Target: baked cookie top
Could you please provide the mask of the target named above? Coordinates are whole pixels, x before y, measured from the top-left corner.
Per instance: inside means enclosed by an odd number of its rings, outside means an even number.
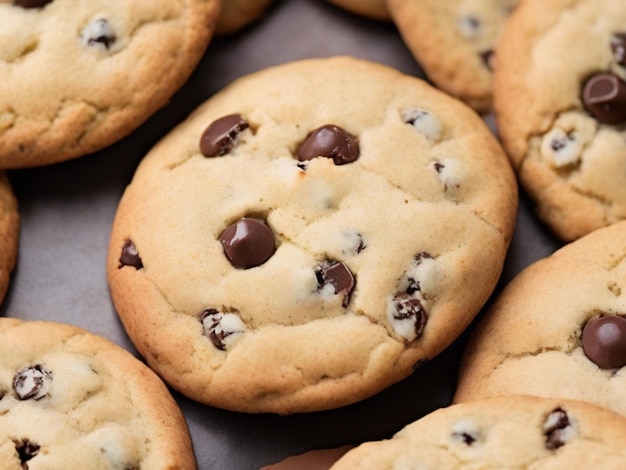
[[[539,216],[561,240],[571,241],[596,229],[626,218],[626,179],[623,168],[626,153],[626,9],[620,0],[559,0],[548,4],[539,0],[530,0],[522,4],[509,21],[498,48],[498,64],[494,79],[494,104],[498,129],[505,147],[513,162],[521,183],[536,203]]]
[[[490,112],[492,105],[492,90],[493,72],[496,63],[494,51],[506,21],[519,0],[387,0],[387,4],[393,20],[406,44],[433,83],[446,92],[464,101],[481,113]]]
[[[509,396],[458,404],[439,409],[408,425],[389,440],[365,443],[345,454],[331,469],[422,468],[541,469],[546,468],[584,468],[596,466],[605,469],[621,469],[626,465],[626,452],[622,443],[626,435],[626,421],[624,417],[584,402],[523,396]]]
[[[15,266],[18,251],[20,222],[17,200],[13,192],[8,176],[5,172],[0,171],[0,304],[4,298],[9,286],[12,273]]]
[[[0,0],[0,168],[16,168],[37,166],[71,159],[100,149],[126,136],[166,103],[191,74],[209,43],[220,5],[220,0],[146,0],[127,2],[64,0],[14,1]]]
[[[9,318],[0,318],[0,461],[4,470],[20,470],[25,468],[154,469],[196,469],[195,459],[186,424],[181,412],[161,380],[146,366],[120,347],[98,336],[69,325],[49,322],[26,322]]]
[[[360,400],[409,375],[414,367],[438,354],[462,332],[490,295],[500,274],[516,215],[517,187],[508,160],[482,120],[469,108],[419,80],[382,65],[348,57],[302,60],[273,67],[239,79],[206,102],[146,156],[120,202],[112,229],[107,272],[114,304],[130,336],[143,356],[171,385],[197,401],[240,411],[290,413],[332,408]]]
[[[461,366],[455,402],[488,396],[520,393],[584,400],[626,415],[626,404],[623,398],[626,387],[625,369],[626,361],[626,281],[626,222],[622,222],[594,232],[562,248],[549,257],[536,262],[520,273],[506,287],[474,331]]]

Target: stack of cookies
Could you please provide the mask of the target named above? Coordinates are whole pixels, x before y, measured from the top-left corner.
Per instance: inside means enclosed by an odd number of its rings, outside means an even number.
[[[622,404],[626,358],[626,185],[626,6],[619,0],[449,0],[375,0],[366,2],[312,0],[390,29],[426,74],[424,80],[387,65],[346,54],[291,60],[240,76],[209,95],[186,118],[164,134],[150,135],[150,146],[117,199],[103,260],[111,307],[141,360],[109,339],[53,319],[25,321],[5,303],[7,318],[0,318],[0,465],[5,468],[192,469],[198,465],[186,417],[178,405],[185,400],[229,413],[284,416],[329,412],[362,402],[407,379],[468,333],[452,403],[416,420],[383,441],[346,440],[319,468],[353,468],[566,467],[599,462],[604,469],[626,467],[626,409]],[[0,298],[4,299],[17,263],[20,215],[10,173],[72,161],[106,149],[134,133],[183,88],[216,39],[226,43],[281,9],[281,2],[228,0],[138,1],[120,5],[76,0],[0,0]],[[529,266],[498,290],[518,216],[518,184],[537,208],[537,220],[563,248]]]

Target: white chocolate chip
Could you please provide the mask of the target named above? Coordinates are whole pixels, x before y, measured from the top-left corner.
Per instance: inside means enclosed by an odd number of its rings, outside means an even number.
[[[215,311],[211,311],[202,318],[202,322],[205,335],[209,337],[214,345],[219,349],[227,349],[233,345],[241,336],[246,330],[245,324],[237,314],[233,313],[226,313]]]
[[[464,15],[459,18],[457,25],[459,31],[462,36],[467,39],[472,39],[478,37],[480,34],[481,28],[481,24],[480,20],[476,17],[472,15]]]
[[[51,386],[52,378],[52,373],[43,366],[38,365],[23,368],[18,371],[14,378],[13,387],[20,400],[24,400],[31,399],[38,400],[48,395]]]
[[[541,155],[554,169],[576,164],[580,161],[582,153],[583,147],[581,140],[576,132],[566,133],[563,129],[555,128],[543,136],[541,147]]]
[[[408,108],[401,111],[401,116],[404,122],[412,125],[415,129],[426,137],[432,142],[436,142],[440,140],[442,131],[442,127],[440,121],[431,113],[423,109],[417,108]]]
[[[111,51],[114,47],[117,40],[115,32],[109,22],[105,19],[100,17],[95,19],[84,28],[81,33],[81,41],[84,46],[95,48],[104,51]]]
[[[446,192],[452,192],[460,187],[463,179],[463,168],[461,162],[455,159],[449,158],[444,160],[435,162],[433,163],[433,167],[437,173],[439,179],[443,185]]]
[[[454,441],[462,443],[469,446],[473,445],[477,442],[482,440],[482,434],[477,424],[473,420],[466,418],[453,423],[451,436]]]

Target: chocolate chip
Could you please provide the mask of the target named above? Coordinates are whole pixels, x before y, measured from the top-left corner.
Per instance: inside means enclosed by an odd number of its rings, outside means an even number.
[[[356,161],[359,157],[360,151],[358,141],[355,137],[336,125],[325,125],[311,132],[298,148],[297,155],[299,161],[305,161],[320,157],[331,158],[336,165],[342,165]]]
[[[130,266],[134,267],[138,270],[143,268],[143,264],[138,252],[135,246],[131,240],[127,240],[124,245],[122,249],[121,255],[118,268],[125,266]]]
[[[582,337],[582,344],[583,350],[586,356],[599,367],[603,369],[611,369],[620,368],[626,365],[626,318],[615,315],[611,315],[589,320],[583,328]]]
[[[109,50],[117,38],[113,29],[109,22],[103,18],[98,18],[86,26],[81,33],[81,39],[84,45],[91,47],[101,48],[99,49]]]
[[[543,426],[543,432],[546,437],[546,449],[555,450],[564,445],[571,431],[571,425],[568,414],[560,407],[553,410],[548,416]]]
[[[618,64],[622,66],[626,66],[626,33],[617,33],[612,36],[610,43],[610,46],[615,59]]]
[[[245,325],[239,316],[234,313],[227,313],[221,312],[216,309],[207,309],[200,315],[200,320],[203,325],[204,334],[209,338],[214,346],[220,350],[226,350],[228,338],[235,334],[245,332]]]
[[[247,123],[240,114],[231,114],[222,117],[212,122],[203,133],[200,140],[200,149],[203,155],[207,157],[223,156],[229,152],[234,146],[238,134],[249,127],[248,121]]]
[[[333,294],[339,294],[343,295],[343,300],[342,304],[345,308],[349,304],[351,295],[356,283],[354,276],[348,267],[342,262],[331,260],[327,260],[316,268],[315,272],[319,288],[322,292],[326,286],[332,286],[334,290]]]
[[[34,365],[22,369],[14,376],[13,383],[13,387],[19,399],[24,400],[30,399],[39,400],[47,395],[52,381],[52,373],[41,365]]]
[[[462,442],[469,446],[471,446],[477,440],[477,436],[474,435],[466,432],[456,432],[452,435],[454,439]]]
[[[243,217],[225,229],[219,238],[224,250],[226,256],[233,266],[241,268],[251,268],[263,264],[272,256],[275,251],[275,236],[271,229],[261,220],[254,218]]]
[[[393,309],[391,313],[392,321],[398,323],[410,322],[413,332],[401,334],[409,340],[413,340],[421,336],[427,321],[428,317],[427,313],[421,302],[418,298],[408,295],[404,295],[400,294],[395,296],[392,301]],[[399,327],[393,327],[398,331],[402,331]]]
[[[40,8],[52,2],[52,0],[13,0],[13,5],[21,7],[27,9]]]
[[[14,441],[15,447],[19,457],[21,463],[22,469],[29,469],[27,462],[37,455],[39,453],[40,447],[39,445],[33,443],[26,439],[22,439],[24,440]]]
[[[442,131],[442,127],[440,121],[429,111],[419,108],[408,108],[401,111],[401,117],[404,122],[411,125],[419,132],[432,142],[436,142],[440,140]]]
[[[489,70],[493,71],[494,69],[494,63],[495,55],[493,50],[487,50],[480,53],[480,59],[481,57],[483,63]]]
[[[602,123],[611,124],[617,124],[626,121],[626,82],[614,74],[608,73],[599,73],[590,78],[585,84],[583,89],[582,98],[585,106],[588,111]]]

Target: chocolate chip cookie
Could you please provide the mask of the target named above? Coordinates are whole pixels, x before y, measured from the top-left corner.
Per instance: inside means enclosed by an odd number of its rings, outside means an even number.
[[[462,401],[489,396],[519,393],[584,400],[626,415],[626,405],[623,399],[626,383],[624,376],[626,361],[626,305],[624,297],[626,290],[626,220],[585,236],[525,269],[507,286],[481,321],[474,333],[461,366],[456,401]]]
[[[524,396],[508,396],[454,405],[437,410],[402,429],[392,439],[366,443],[348,452],[332,466],[331,470],[358,469],[469,468],[517,469],[540,468],[585,468],[622,469],[626,464],[626,452],[622,443],[626,436],[626,418],[585,402]]]
[[[18,208],[18,203],[13,191],[7,173],[0,171],[0,303],[4,298],[10,283],[10,279],[16,263],[19,239],[19,226],[20,222]]]
[[[519,180],[536,205],[538,215],[558,238],[566,242],[574,240],[594,230],[626,218],[626,176],[623,170],[626,151],[626,9],[620,0],[586,0],[547,2],[531,0],[526,2],[512,15],[498,48],[498,65],[494,79],[494,103],[497,125],[504,145],[515,167]]]
[[[49,322],[27,322],[9,318],[0,318],[0,461],[3,469],[51,468],[128,469],[196,469],[196,463],[186,424],[181,412],[165,386],[151,370],[126,351],[105,339],[73,326]]]
[[[226,35],[235,33],[241,30],[247,26],[260,19],[274,0],[223,0],[222,5],[215,29],[215,35]]]
[[[108,260],[108,277],[115,307],[134,344],[152,367],[175,388],[199,402],[239,411],[289,413],[328,409],[359,401],[408,376],[417,367],[443,350],[463,331],[490,295],[499,277],[516,215],[517,189],[509,162],[483,121],[469,108],[418,79],[383,65],[348,57],[295,61],[241,78],[211,98],[145,156],[119,205],[112,230]]]
[[[482,114],[491,110],[492,100],[493,73],[495,66],[495,48],[506,22],[519,0],[387,0],[387,4],[393,20],[406,44],[433,83],[446,92],[464,101]]]
[[[66,0],[0,0],[0,168],[18,168],[38,166],[75,158],[100,149],[126,136],[166,103],[191,74],[210,41],[221,1],[217,0],[194,0],[183,2],[168,0],[117,2]]]

